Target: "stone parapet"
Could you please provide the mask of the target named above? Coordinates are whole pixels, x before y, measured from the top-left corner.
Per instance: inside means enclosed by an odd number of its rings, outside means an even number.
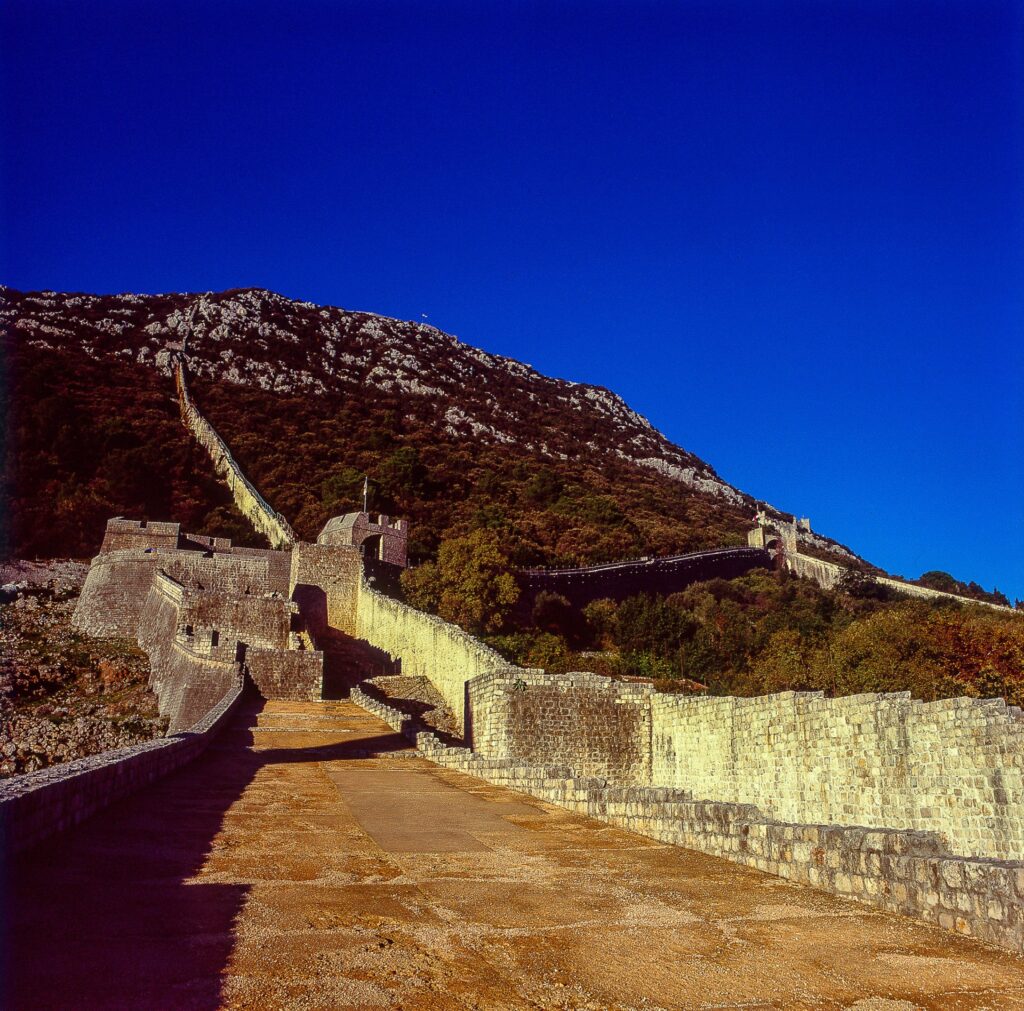
[[[241,698],[242,678],[236,675],[233,685],[187,732],[48,768],[0,782],[0,853],[9,855],[34,845],[57,833],[68,829],[107,807],[188,763],[201,754],[227,722]]]
[[[941,833],[955,853],[979,857],[1024,859],[1024,721],[1019,710],[1000,701],[963,698],[924,703],[901,693],[826,698],[820,693],[787,693],[751,698],[678,696],[655,693],[650,696],[652,736],[651,785],[685,788],[696,795],[738,803],[757,803],[769,816],[784,822],[851,824]]]
[[[586,672],[551,675],[539,670],[494,671],[476,678],[467,684],[470,717],[467,738],[476,752],[485,757],[511,757],[533,764],[570,764],[583,774],[609,777],[621,782],[650,783],[651,771],[651,697],[653,690],[650,686],[616,681]]]
[[[437,617],[412,608],[371,588],[359,574],[355,635],[401,661],[401,674],[427,677],[443,697],[462,728],[466,725],[466,700],[467,684],[481,675],[497,670],[515,673],[518,669],[494,651],[460,628]]]

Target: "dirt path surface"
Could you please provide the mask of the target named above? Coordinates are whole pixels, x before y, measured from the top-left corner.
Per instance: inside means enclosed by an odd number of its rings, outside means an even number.
[[[510,1009],[855,1008],[859,1011],[1024,1008],[1024,960],[706,856],[662,845],[430,764],[412,753],[387,726],[346,701],[317,704],[271,703],[245,711],[203,759],[10,867],[8,1008],[24,1009],[373,1009]]]

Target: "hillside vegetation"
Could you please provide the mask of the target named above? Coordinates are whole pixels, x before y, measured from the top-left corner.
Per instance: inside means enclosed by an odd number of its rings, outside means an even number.
[[[596,601],[580,612],[552,593],[537,597],[531,627],[492,636],[491,643],[514,661],[555,671],[590,670],[608,675],[650,679],[663,690],[749,696],[790,690],[822,691],[829,695],[906,691],[924,701],[953,696],[1004,697],[1010,704],[1024,705],[1024,618],[976,605],[912,600],[882,591],[854,578],[836,590],[825,590],[785,572],[754,571],[738,579],[701,582],[668,597],[636,596],[621,602]]]
[[[606,389],[544,377],[521,363],[480,351],[430,327],[286,299],[254,290],[201,295],[99,296],[4,291],[0,300],[9,430],[2,492],[11,522],[6,553],[88,555],[98,546],[106,516],[119,512],[156,519],[175,518],[198,532],[241,536],[241,525],[178,421],[167,344],[184,342],[196,403],[232,448],[235,457],[270,503],[287,517],[301,537],[313,539],[329,516],[360,506],[363,474],[371,478],[371,507],[412,518],[414,560],[432,558],[441,540],[480,528],[514,531],[515,563],[576,564],[742,543],[757,502],[720,479],[709,465],[671,443]],[[812,545],[849,560],[849,553],[822,537]]]
[[[675,689],[746,694],[796,688],[834,692],[908,690],[925,699],[950,694],[999,694],[1021,702],[1021,627],[1017,619],[971,608],[900,601],[855,578],[834,592],[766,571],[696,586],[672,597],[596,603],[581,614],[547,594],[524,616],[509,570],[535,564],[582,564],[743,544],[758,501],[723,482],[709,465],[667,440],[608,390],[544,377],[524,364],[482,352],[428,326],[294,301],[257,289],[204,295],[107,296],[4,291],[0,300],[7,421],[0,506],[7,523],[3,545],[6,556],[90,556],[99,546],[106,518],[116,515],[180,521],[185,529],[259,543],[179,420],[170,355],[184,346],[194,398],[256,486],[304,539],[314,539],[329,517],[361,507],[363,476],[370,478],[370,508],[411,518],[413,569],[402,582],[409,601],[490,637],[508,656],[531,665],[651,678]],[[800,550],[862,569],[871,567],[842,546],[816,534],[802,536]],[[1006,599],[937,571],[920,582],[986,599]]]

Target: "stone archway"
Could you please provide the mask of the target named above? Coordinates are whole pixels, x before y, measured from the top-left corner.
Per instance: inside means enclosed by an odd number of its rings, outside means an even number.
[[[362,541],[360,545],[360,550],[363,557],[379,560],[382,558],[383,546],[383,534],[368,534]]]

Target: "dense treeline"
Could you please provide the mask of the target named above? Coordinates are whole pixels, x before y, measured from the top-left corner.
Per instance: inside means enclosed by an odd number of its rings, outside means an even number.
[[[924,700],[955,696],[1004,697],[1012,704],[1024,705],[1024,618],[978,606],[919,601],[889,595],[855,578],[837,590],[825,590],[787,573],[757,570],[737,579],[701,582],[668,597],[637,596],[618,603],[598,600],[579,612],[557,595],[541,594],[534,605],[532,626],[492,637],[493,644],[516,662],[557,671],[589,670],[610,675],[651,678],[664,690],[737,695],[754,695],[789,690],[819,690],[831,695],[902,691]]]
[[[466,441],[438,431],[433,406],[424,398],[374,396],[295,396],[195,379],[192,386],[199,407],[230,446],[237,461],[273,506],[286,515],[299,536],[313,539],[330,516],[361,508],[364,474],[370,477],[370,509],[411,518],[410,556],[416,563],[435,558],[441,542],[482,530],[495,531],[507,547],[511,564],[586,564],[646,554],[669,554],[745,543],[750,510],[690,490],[679,484],[616,459],[543,460],[515,446]]]
[[[48,350],[15,346],[13,339],[3,344],[5,429],[0,503],[3,554],[16,557],[89,557],[99,548],[107,518],[117,515],[182,522],[183,528],[233,537],[240,543],[259,543],[248,525],[231,505],[229,492],[214,476],[208,456],[192,440],[180,422],[173,387],[165,375],[114,359],[99,361],[76,349]]]

